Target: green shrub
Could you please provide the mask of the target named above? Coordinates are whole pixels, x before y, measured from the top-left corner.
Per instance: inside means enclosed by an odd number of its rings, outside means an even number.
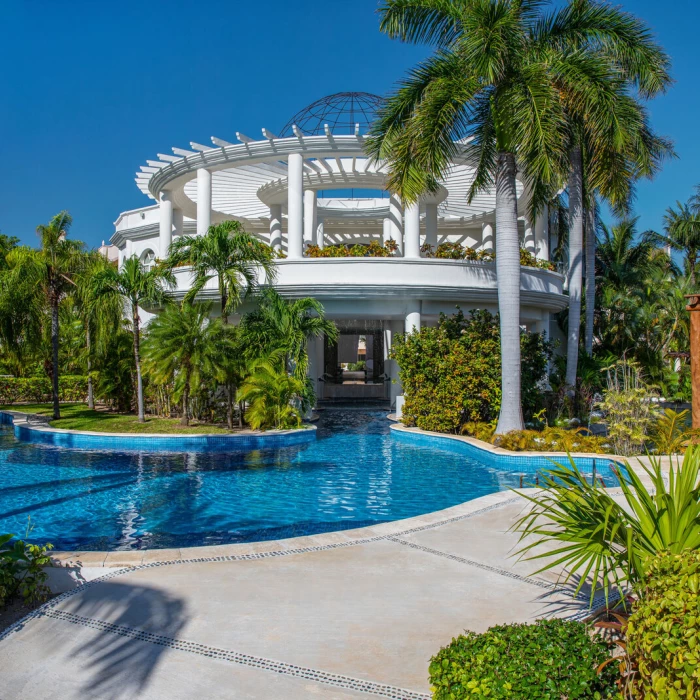
[[[377,241],[372,241],[368,244],[357,244],[350,246],[343,244],[338,244],[327,246],[323,248],[317,245],[308,245],[305,250],[306,256],[312,258],[356,257],[389,257],[395,254],[398,248],[397,244],[394,240],[390,240],[383,244]]]
[[[14,535],[10,534],[0,535],[0,607],[19,595],[25,603],[41,602],[49,596],[49,590],[46,585],[47,575],[43,567],[49,566],[51,562],[48,553],[53,547],[50,543],[42,546],[32,544],[28,544],[20,540],[13,540]]]
[[[694,550],[679,554],[663,553],[654,558],[647,568],[647,577],[640,591],[640,599],[636,605],[627,625],[627,647],[630,659],[637,670],[635,685],[638,697],[660,700],[676,700],[700,697],[700,551]]]
[[[52,390],[50,378],[45,377],[33,378],[1,377],[0,382],[0,404],[5,405],[19,403],[42,403],[51,401]],[[59,376],[59,398],[61,402],[79,402],[87,399],[87,378],[82,376]]]
[[[429,671],[435,700],[457,700],[469,698],[479,698],[519,700],[580,700],[617,698],[617,681],[620,675],[616,665],[610,664],[599,674],[596,668],[610,657],[609,644],[598,637],[592,637],[589,626],[578,622],[553,619],[537,621],[533,624],[519,624],[496,626],[481,634],[468,632],[454,639],[431,660]]]
[[[468,318],[460,310],[452,316],[441,316],[437,327],[425,327],[419,332],[396,338],[390,357],[398,362],[405,398],[403,412],[404,422],[430,431],[456,433],[468,422],[492,422],[498,415],[501,400],[500,355],[500,331],[498,318],[485,310],[472,311]],[[522,361],[522,394],[524,415],[529,415],[540,406],[541,394],[538,385],[545,376],[548,359],[553,347],[541,334],[523,333],[521,337]]]

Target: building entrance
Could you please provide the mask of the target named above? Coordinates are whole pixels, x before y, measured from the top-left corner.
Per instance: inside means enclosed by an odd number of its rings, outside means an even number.
[[[340,322],[338,342],[332,344],[326,339],[324,347],[324,366],[322,399],[387,399],[387,378],[384,371],[384,340],[381,322]]]

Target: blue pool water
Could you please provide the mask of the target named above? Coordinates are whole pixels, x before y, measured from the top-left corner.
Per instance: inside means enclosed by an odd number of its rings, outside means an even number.
[[[0,430],[0,532],[12,532],[24,538],[30,522],[29,541],[53,543],[57,549],[88,550],[161,548],[275,539],[358,527],[415,516],[519,485],[521,472],[527,471],[526,483],[532,481],[534,469],[515,461],[493,466],[479,460],[475,449],[447,440],[425,442],[393,437],[383,412],[338,409],[321,412],[317,442],[278,449],[240,453],[174,453],[90,451],[38,446],[15,441],[11,427],[5,426]],[[608,477],[607,462],[598,471]]]

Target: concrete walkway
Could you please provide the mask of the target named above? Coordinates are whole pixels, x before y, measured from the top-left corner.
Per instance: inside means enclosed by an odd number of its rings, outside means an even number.
[[[518,537],[508,531],[524,507],[524,500],[505,491],[437,513],[360,530],[253,545],[182,549],[171,561],[155,562],[136,552],[142,564],[122,569],[101,568],[101,577],[66,592],[0,637],[1,700],[153,699],[242,698],[294,700],[298,698],[429,698],[428,663],[431,656],[464,629],[482,631],[495,623],[532,621],[544,616],[584,617],[588,601],[577,600],[557,586],[557,576],[550,573],[530,578],[535,563],[517,562],[511,555]]]

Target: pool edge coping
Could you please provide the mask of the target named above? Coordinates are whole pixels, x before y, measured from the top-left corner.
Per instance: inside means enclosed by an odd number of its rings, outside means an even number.
[[[267,437],[275,437],[293,435],[316,434],[317,426],[309,424],[304,424],[303,428],[282,430],[256,431],[249,430],[233,434],[223,433],[118,433],[55,428],[49,425],[50,418],[40,414],[4,409],[0,411],[0,415],[9,416],[13,426],[34,432],[63,435],[71,435],[89,437],[102,437],[132,439],[137,438],[145,438],[183,440],[199,440],[203,442],[214,438],[234,441],[254,438],[263,440]],[[132,448],[124,447],[125,450],[141,448]],[[34,418],[36,422],[31,422],[30,417]],[[19,437],[23,442],[30,442]],[[78,447],[73,449],[82,449]]]

